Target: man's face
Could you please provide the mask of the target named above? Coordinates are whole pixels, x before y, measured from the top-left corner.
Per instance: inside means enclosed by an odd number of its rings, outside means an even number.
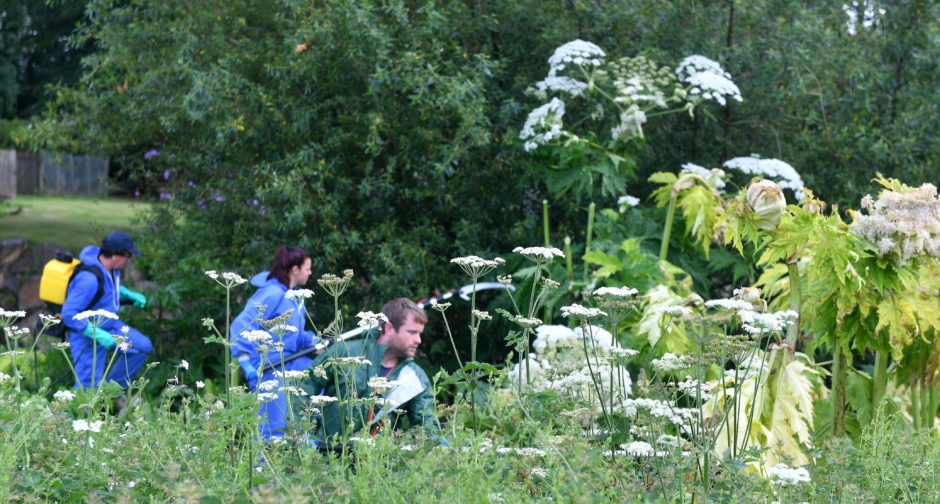
[[[415,320],[413,314],[408,313],[404,322],[396,331],[391,323],[386,323],[384,329],[385,337],[384,342],[389,348],[399,358],[409,357],[414,358],[418,346],[421,342],[421,334],[426,325]]]
[[[120,255],[120,254],[112,256],[114,259],[114,269],[123,269],[131,261],[134,256],[129,253],[125,253],[128,255]]]

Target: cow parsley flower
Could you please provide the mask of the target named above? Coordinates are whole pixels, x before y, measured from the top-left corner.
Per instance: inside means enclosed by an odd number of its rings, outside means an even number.
[[[0,318],[10,319],[14,319],[23,318],[27,315],[25,311],[10,311],[0,308]]]
[[[56,401],[63,402],[67,402],[72,400],[78,397],[72,391],[66,390],[62,390],[55,392],[53,396]]]
[[[529,114],[519,135],[520,139],[524,141],[524,150],[530,151],[559,137],[562,131],[563,123],[562,119],[565,114],[565,103],[556,97],[549,102],[535,109]]]
[[[195,383],[197,389],[201,389],[205,388],[205,383],[202,381],[198,381],[198,379]]]
[[[284,371],[275,371],[274,374],[277,378],[288,379],[299,379],[304,378],[310,373],[306,370],[286,370]]]
[[[775,466],[767,468],[767,473],[774,478],[773,483],[780,486],[794,485],[811,481],[810,475],[807,469],[802,467],[798,468],[791,468],[783,463],[779,463]]]
[[[487,321],[492,320],[492,315],[486,311],[473,309],[471,313],[473,317],[478,319],[482,321]]]
[[[505,263],[504,259],[497,257],[491,260],[486,259],[473,255],[469,256],[453,258],[450,262],[459,266],[466,274],[472,278],[479,278],[484,276],[497,267]]]
[[[714,300],[709,300],[704,303],[707,308],[717,308],[721,310],[731,311],[746,310],[753,310],[754,306],[750,303],[742,300],[734,299],[716,299]]]
[[[314,296],[314,291],[309,289],[298,289],[290,289],[283,295],[287,298],[295,301],[308,299]]]
[[[257,393],[256,399],[260,402],[267,402],[277,400],[279,393],[270,392]]]
[[[336,366],[350,366],[367,365],[371,365],[371,361],[361,356],[352,356],[350,357],[336,357],[330,358],[326,361],[331,365]]]
[[[561,250],[553,247],[517,247],[513,249],[513,253],[518,253],[535,262],[541,263],[553,260],[555,257],[564,258],[565,256]]]
[[[538,326],[542,324],[542,320],[536,318],[520,317],[516,317],[515,322],[524,328],[532,328]]]
[[[321,276],[321,278],[317,280],[318,284],[333,297],[340,297],[345,291],[354,275],[353,269],[347,269],[343,271],[343,276],[341,277],[331,273],[327,273]]]
[[[641,441],[634,441],[628,444],[622,445],[623,449],[629,454],[635,456],[651,456],[655,454],[655,451],[649,443]]]
[[[266,342],[270,342],[273,340],[272,336],[269,332],[262,330],[251,330],[247,331],[243,331],[241,334],[241,337],[248,341],[253,343]]]
[[[61,319],[57,317],[44,314],[39,314],[39,317],[42,323],[47,326],[55,325],[61,323]]]
[[[80,419],[72,421],[72,427],[74,431],[79,432],[88,432],[99,433],[102,425],[103,425],[103,421],[95,421],[89,422],[83,419]]]
[[[337,397],[330,396],[316,395],[311,395],[306,400],[313,404],[321,405],[339,401]]]
[[[666,353],[659,359],[655,359],[651,361],[651,364],[655,370],[662,372],[673,372],[688,368],[692,363],[692,358],[687,356],[670,353]]]
[[[792,310],[787,310],[770,313],[762,313],[750,310],[738,310],[737,315],[742,322],[742,326],[746,332],[755,335],[771,332],[782,332],[799,317],[798,313]]]
[[[383,393],[395,387],[400,385],[400,381],[389,380],[385,377],[376,376],[369,379],[367,385],[378,393]]]
[[[267,380],[262,382],[257,385],[257,390],[264,391],[269,391],[276,390],[280,384],[278,380]]]
[[[593,291],[592,295],[596,297],[630,298],[638,294],[638,290],[627,287],[602,287]]]
[[[115,320],[119,318],[118,315],[107,310],[101,309],[95,310],[86,310],[79,313],[74,316],[74,320],[84,320],[90,318],[96,318],[101,317]]]
[[[640,199],[636,197],[629,195],[625,195],[618,198],[618,205],[624,205],[632,207],[636,206],[640,203]]]
[[[571,305],[561,307],[562,315],[563,317],[567,317],[571,316],[578,319],[587,320],[602,316],[606,316],[607,313],[597,308],[591,308],[583,306],[579,304],[573,304]]]

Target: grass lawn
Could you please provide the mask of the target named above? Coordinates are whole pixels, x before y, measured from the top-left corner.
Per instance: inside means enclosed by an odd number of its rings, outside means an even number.
[[[0,206],[0,241],[17,237],[24,237],[35,243],[51,243],[65,247],[76,253],[85,245],[98,243],[104,235],[113,230],[118,229],[133,231],[132,219],[148,208],[148,203],[115,198],[65,197],[52,196],[22,195],[5,201]],[[21,207],[21,211],[14,215],[10,214]]]

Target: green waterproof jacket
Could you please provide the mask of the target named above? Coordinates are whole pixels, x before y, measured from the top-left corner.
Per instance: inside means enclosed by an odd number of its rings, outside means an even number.
[[[316,358],[308,368],[309,376],[301,381],[301,388],[310,396],[326,396],[339,398],[342,403],[333,402],[318,406],[321,419],[317,435],[320,440],[332,439],[342,434],[340,411],[346,420],[349,434],[356,433],[369,422],[370,408],[375,419],[386,407],[388,412],[381,419],[386,427],[402,427],[402,416],[406,416],[411,427],[422,426],[436,432],[440,429],[434,409],[434,400],[430,380],[422,368],[411,358],[401,360],[387,377],[391,381],[398,381],[403,378],[402,390],[394,390],[375,396],[368,384],[369,379],[380,375],[381,361],[388,346],[375,343],[375,333],[370,333],[365,339],[353,341],[339,341],[330,346],[328,350]],[[405,402],[396,406],[394,410],[404,410],[404,414],[393,412],[391,407],[370,403],[361,399],[376,397],[383,398],[387,396],[391,399],[396,395],[400,398],[411,397]],[[362,357],[368,360],[369,364],[337,365],[331,363],[331,358]],[[293,402],[294,411],[299,415],[310,414],[312,404],[306,399]],[[411,391],[402,394],[405,389]]]

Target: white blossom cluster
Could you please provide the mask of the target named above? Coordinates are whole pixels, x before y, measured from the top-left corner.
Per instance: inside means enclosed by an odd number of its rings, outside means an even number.
[[[359,327],[368,327],[377,326],[388,322],[388,318],[382,312],[374,313],[370,311],[361,311],[356,315],[359,319],[358,324]]]
[[[756,335],[774,332],[782,332],[799,317],[798,313],[792,310],[787,310],[768,313],[763,313],[750,310],[741,310],[736,313],[740,320],[745,331],[751,334]]]
[[[805,187],[801,177],[791,165],[783,161],[776,159],[765,159],[753,157],[736,157],[724,162],[723,166],[730,169],[735,169],[747,174],[757,176],[764,176],[768,178],[781,179],[779,185],[783,188],[788,188],[794,191],[797,200],[802,200],[805,196],[803,190]]]
[[[605,76],[609,75],[615,89],[614,102],[628,104],[650,104],[664,109],[667,105],[667,93],[674,94],[677,88],[677,83],[675,78],[668,68],[658,65],[644,56],[632,58],[622,58],[607,65],[607,69],[601,71]]]
[[[101,428],[103,424],[103,421],[95,421],[89,422],[83,419],[72,420],[72,427],[74,431],[79,432],[86,432],[99,433]]]
[[[710,184],[714,189],[718,190],[723,189],[726,185],[724,179],[726,174],[723,170],[716,168],[710,170],[694,163],[686,163],[681,166],[681,173],[691,173],[700,176]]]
[[[660,312],[673,317],[679,318],[688,317],[692,315],[692,310],[688,307],[677,305],[668,305],[654,308],[655,311]]]
[[[119,319],[118,315],[107,310],[101,309],[96,310],[86,310],[81,312],[72,317],[76,320],[84,320],[90,318],[94,318],[101,317],[109,319]]]
[[[25,311],[10,311],[0,308],[0,318],[16,319],[23,318],[27,315]]]
[[[13,377],[4,373],[0,370],[0,385],[13,381]]]
[[[309,289],[296,289],[290,289],[283,295],[287,298],[296,301],[308,299],[314,296],[314,291]]]
[[[312,395],[307,398],[307,401],[313,404],[320,405],[326,404],[338,401],[338,398],[333,396],[316,395]]]
[[[376,376],[369,379],[367,385],[374,390],[379,393],[383,393],[395,387],[400,385],[400,381],[389,380],[385,377]]]
[[[228,287],[238,286],[248,281],[234,272],[225,272],[219,273],[214,270],[209,270],[204,273],[221,285]]]
[[[888,190],[882,191],[876,201],[869,194],[862,199],[861,206],[868,211],[868,216],[857,212],[851,230],[856,236],[876,245],[880,254],[885,255],[894,254],[904,261],[916,256],[925,255],[936,257],[940,256],[940,201],[937,197],[937,188],[929,183],[905,193]]]
[[[564,253],[559,249],[552,247],[515,247],[512,252],[523,255],[528,259],[539,263],[552,260],[556,257],[563,258],[565,257]]]
[[[570,65],[581,67],[600,67],[606,54],[600,47],[590,42],[577,39],[556,48],[553,54],[548,60],[550,66],[548,76],[553,78]]]
[[[865,29],[870,29],[878,25],[881,19],[885,16],[886,12],[885,8],[876,8],[875,0],[864,0],[860,1],[856,0],[848,4],[843,4],[842,7],[848,18],[846,22],[847,32],[853,36],[857,34],[859,25]]]
[[[584,320],[592,319],[601,316],[605,316],[608,314],[598,308],[585,307],[585,306],[579,304],[574,304],[561,307],[562,317],[572,317]]]
[[[344,366],[371,365],[371,361],[361,356],[353,356],[349,357],[333,357],[328,359],[327,361],[330,365],[343,367]]]
[[[780,486],[794,485],[811,481],[810,475],[807,469],[802,467],[796,468],[791,468],[784,463],[780,463],[775,466],[767,468],[767,473],[774,478],[773,483]]]
[[[524,146],[525,151],[531,151],[542,145],[550,142],[561,135],[563,124],[563,118],[565,114],[565,103],[556,97],[549,102],[533,110],[528,116],[518,137],[525,141]]]
[[[491,260],[486,259],[473,255],[469,256],[461,257],[451,259],[450,263],[457,264],[469,276],[473,278],[478,278],[485,275],[497,267],[505,263],[505,260],[499,257]]]
[[[562,76],[549,76],[543,80],[535,83],[536,89],[540,92],[536,95],[544,95],[547,91],[564,92],[576,97],[581,95],[588,87],[588,83],[570,77]]]
[[[670,353],[666,353],[661,358],[652,360],[651,364],[654,369],[661,372],[672,372],[681,370],[690,367],[692,363],[692,357]]]
[[[674,383],[674,386],[680,391],[690,398],[695,398],[697,394],[700,394],[702,401],[707,401],[711,399],[713,395],[710,391],[711,387],[707,384],[690,377],[688,377],[683,381]]]
[[[277,378],[284,379],[299,379],[304,378],[310,373],[306,370],[286,370],[284,371],[275,371],[274,374]]]
[[[602,287],[594,290],[592,293],[593,296],[598,297],[628,298],[638,295],[638,290],[633,288],[625,287]]]
[[[272,341],[272,337],[270,333],[266,331],[262,330],[251,330],[247,331],[243,331],[240,336],[252,343],[268,342]]]
[[[294,326],[287,324],[277,324],[268,328],[270,332],[281,335],[286,334],[297,332],[298,328]]]
[[[636,197],[629,195],[625,195],[618,198],[618,205],[624,205],[632,207],[636,206],[640,203],[640,199]]]
[[[53,394],[54,400],[61,402],[68,402],[75,399],[77,396],[72,391],[66,390],[59,390]]]
[[[697,418],[698,413],[697,409],[691,408],[680,408],[671,402],[648,398],[629,398],[622,401],[616,408],[623,412],[626,416],[635,416],[640,411],[647,411],[651,416],[666,419],[673,424],[679,427],[684,432],[689,432],[692,424]]]
[[[687,57],[680,62],[675,71],[680,81],[692,85],[688,93],[694,97],[700,97],[706,100],[712,100],[722,105],[726,105],[726,96],[739,102],[743,101],[739,89],[733,82],[729,73],[723,70],[719,63],[700,55],[693,55]]]

